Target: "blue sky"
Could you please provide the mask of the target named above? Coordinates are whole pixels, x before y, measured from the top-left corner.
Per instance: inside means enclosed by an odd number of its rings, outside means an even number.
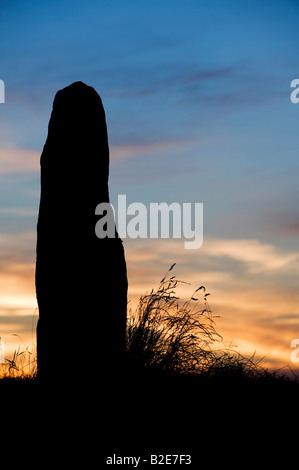
[[[215,303],[225,312],[224,291],[235,281],[241,297],[258,285],[263,287],[269,310],[262,318],[267,318],[271,329],[275,323],[270,313],[272,294],[282,286],[290,290],[280,299],[282,316],[286,305],[291,309],[292,323],[284,323],[288,335],[281,346],[287,356],[287,343],[299,334],[296,288],[298,277],[297,261],[299,224],[298,205],[298,107],[290,102],[290,82],[298,76],[298,25],[299,3],[295,1],[198,1],[69,1],[0,1],[1,78],[6,84],[6,103],[0,105],[0,184],[1,262],[3,279],[12,275],[29,297],[33,297],[34,237],[39,199],[39,158],[47,133],[47,126],[55,92],[78,79],[96,88],[102,99],[106,113],[111,154],[110,177],[111,201],[116,201],[117,194],[126,194],[129,202],[204,202],[204,236],[207,253],[180,253],[156,246],[127,242],[128,258],[131,275],[132,296],[141,270],[146,278],[140,289],[147,285],[178,257],[184,269],[182,274],[206,278],[215,294]],[[228,313],[229,325],[224,326],[232,338],[234,328],[240,344],[250,348],[257,344],[264,350],[269,343],[256,326],[262,316],[255,305],[256,323],[251,326],[256,335],[245,341],[240,324],[235,325]],[[134,264],[142,247],[143,253],[160,252],[158,260]],[[228,283],[218,288],[216,271],[234,276]],[[247,239],[249,253],[257,269],[242,255]],[[282,263],[275,267],[267,262],[267,253]],[[7,306],[3,300],[2,317],[8,319]],[[21,315],[11,300],[11,315]],[[28,275],[18,279],[21,264]],[[235,252],[227,244],[235,242]],[[248,318],[244,312],[244,330]],[[216,250],[215,239],[222,249]],[[10,282],[7,289],[14,292]]]

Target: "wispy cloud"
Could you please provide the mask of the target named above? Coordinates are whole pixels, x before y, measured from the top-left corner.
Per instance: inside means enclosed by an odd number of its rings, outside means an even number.
[[[210,256],[217,257],[227,257],[244,263],[247,267],[249,272],[253,273],[264,272],[270,272],[284,270],[294,268],[297,270],[299,269],[299,252],[287,252],[280,249],[273,245],[261,242],[259,240],[249,239],[241,239],[237,240],[231,239],[215,239],[213,240],[207,240],[203,248],[203,253]]]
[[[251,274],[259,273],[264,274],[272,273],[276,274],[280,271],[295,269],[295,271],[299,271],[299,251],[289,251],[281,249],[273,244],[265,243],[256,239],[228,239],[205,237],[201,250],[184,250],[182,240],[170,240],[160,241],[148,240],[140,241],[140,249],[144,253],[147,249],[155,253],[158,259],[162,252],[167,256],[175,257],[177,261],[191,258],[201,260],[201,264],[208,259],[221,262],[222,259],[225,264],[225,259],[230,259],[241,263],[246,271]],[[134,251],[139,249],[137,243]],[[126,242],[131,246],[130,240]]]
[[[263,221],[268,231],[272,233],[274,232],[280,235],[290,237],[295,237],[299,235],[299,212],[297,208],[298,204],[297,191],[296,192],[291,199],[294,206],[294,210],[290,210],[290,203],[288,208],[284,211],[275,211],[266,213],[262,213],[260,217]]]
[[[137,68],[132,65],[131,67],[123,67],[114,71],[109,73],[109,77],[114,76],[114,94],[120,98],[133,97],[161,94],[165,95],[179,90],[181,92],[188,91],[190,86],[193,92],[198,85],[200,87],[204,81],[212,80],[217,82],[227,78],[232,78],[234,73],[237,69],[233,66],[220,68],[212,67],[199,67],[190,62],[188,64],[184,61],[180,63],[168,61],[167,63],[162,64],[158,67],[153,68],[151,64],[145,63]]]
[[[8,208],[0,208],[0,214],[10,215],[19,217],[36,217],[37,215],[37,210],[35,209],[21,208],[20,206],[19,208],[15,207],[10,207]]]
[[[22,173],[37,172],[40,168],[39,163],[40,155],[37,151],[18,148],[10,147],[5,148],[0,148],[0,173]]]
[[[189,149],[198,144],[199,140],[189,139],[170,139],[168,140],[164,140],[148,142],[113,143],[109,145],[110,149],[110,156],[112,164],[116,162],[144,156],[162,154],[170,152],[174,153]],[[40,152],[20,148],[10,147],[5,148],[0,148],[0,171],[2,174],[13,173],[25,173],[40,172]],[[13,209],[10,209],[10,213],[12,213]],[[17,209],[14,209],[16,214]],[[22,215],[25,215],[24,211]]]
[[[179,152],[183,150],[189,149],[198,144],[198,141],[192,140],[176,139],[171,140],[164,140],[151,142],[122,144],[114,144],[110,145],[111,162],[130,159],[139,156],[141,157],[144,156],[162,154],[169,152]]]
[[[194,71],[187,74],[182,77],[181,82],[187,84],[187,83],[200,82],[204,80],[215,79],[230,76],[237,70],[236,67],[232,67],[214,68],[204,68],[201,70],[194,70]]]

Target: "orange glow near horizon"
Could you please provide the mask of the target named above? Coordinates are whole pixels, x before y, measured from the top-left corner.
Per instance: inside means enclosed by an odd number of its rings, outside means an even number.
[[[210,294],[209,303],[214,315],[220,318],[215,318],[216,331],[223,337],[223,341],[215,345],[220,348],[231,346],[245,356],[250,358],[255,353],[257,358],[264,358],[261,364],[270,368],[290,367],[295,372],[299,372],[298,366],[290,361],[292,350],[290,346],[291,341],[299,336],[298,321],[298,295],[293,287],[278,289],[279,279],[273,271],[285,269],[288,262],[290,269],[297,269],[298,264],[296,254],[285,254],[278,252],[276,261],[262,263],[265,252],[269,251],[275,256],[275,247],[269,248],[257,243],[252,244],[255,255],[252,260],[247,253],[248,267],[241,276],[232,271],[223,269],[223,257],[217,255],[217,250],[229,251],[220,240],[218,246],[215,240],[206,240],[206,246],[199,250],[184,250],[183,243],[176,240],[126,240],[125,244],[129,283],[128,298],[128,311],[136,308],[140,295],[155,289],[173,262],[178,262],[172,274],[189,284],[178,285],[177,295],[183,300],[189,298],[197,287],[204,284]],[[0,336],[5,342],[7,356],[11,355],[21,345],[31,348],[35,342],[35,329],[38,316],[34,282],[35,265],[31,262],[10,262],[0,270],[1,291],[0,296]],[[238,246],[232,256],[244,257]],[[216,258],[220,265],[215,263]]]

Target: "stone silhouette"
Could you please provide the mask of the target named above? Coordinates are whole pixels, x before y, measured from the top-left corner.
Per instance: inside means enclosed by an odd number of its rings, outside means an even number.
[[[39,310],[39,318],[37,328],[37,345],[38,375],[41,381],[59,376],[64,380],[75,380],[79,375],[116,373],[120,368],[125,346],[126,312],[127,308],[127,276],[123,245],[115,229],[115,238],[98,238],[95,233],[95,226],[100,217],[95,215],[95,207],[102,202],[109,202],[108,180],[109,168],[109,150],[105,114],[101,99],[94,89],[81,82],[76,82],[56,93],[48,129],[48,134],[41,157],[41,195],[37,228],[36,291]]]

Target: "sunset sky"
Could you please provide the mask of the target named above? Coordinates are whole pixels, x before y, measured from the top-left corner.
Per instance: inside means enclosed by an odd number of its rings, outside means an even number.
[[[199,250],[185,250],[183,240],[124,239],[129,279],[129,298],[133,306],[140,294],[156,286],[172,263],[177,263],[174,272],[178,278],[191,283],[190,292],[200,285],[205,285],[210,293],[210,305],[217,318],[216,329],[224,337],[221,346],[232,344],[245,355],[267,356],[263,363],[272,367],[290,366],[299,374],[299,364],[292,364],[290,342],[299,336],[299,245],[298,138],[299,106],[290,101],[290,82],[299,76],[298,28],[299,2],[294,0],[218,0],[86,1],[22,1],[0,1],[0,30],[1,48],[0,77],[5,83],[5,103],[0,106],[0,336],[5,342],[7,355],[22,342],[29,346],[34,342],[37,316],[34,282],[36,227],[39,199],[39,159],[47,134],[47,127],[55,92],[78,79],[94,87],[101,96],[106,114],[110,148],[110,198],[115,207],[118,194],[126,194],[128,203],[135,202],[202,202],[204,206],[204,243]],[[190,295],[185,286],[180,292],[182,296]]]

